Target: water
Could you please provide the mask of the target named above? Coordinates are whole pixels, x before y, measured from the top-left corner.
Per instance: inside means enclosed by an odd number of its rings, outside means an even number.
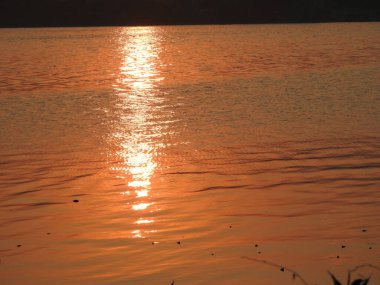
[[[329,284],[327,269],[344,279],[348,269],[363,263],[380,264],[380,80],[380,25],[376,23],[349,24],[267,25],[24,29],[0,29],[0,284],[172,284],[174,279],[176,284],[293,284],[291,274],[270,266],[240,258],[244,256],[270,261],[294,269],[312,284]],[[380,274],[374,270],[372,283],[379,282]]]

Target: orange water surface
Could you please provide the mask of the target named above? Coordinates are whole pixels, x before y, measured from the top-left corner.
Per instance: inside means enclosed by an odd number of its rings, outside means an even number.
[[[279,270],[283,266],[296,271],[310,284],[331,284],[327,269],[344,281],[348,270],[360,264],[380,265],[380,23],[328,24],[203,26],[19,29],[0,29],[0,285],[59,285],[63,284],[114,285],[204,285],[259,284],[263,285],[302,284],[300,278],[293,281],[291,272]],[[365,268],[355,273],[365,277],[372,275],[371,285],[380,284],[380,271]],[[281,266],[275,267],[253,259],[264,260]]]

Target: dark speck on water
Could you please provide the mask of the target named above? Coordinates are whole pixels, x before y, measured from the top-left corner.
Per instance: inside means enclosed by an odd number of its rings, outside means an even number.
[[[178,240],[177,244],[181,244],[180,240],[179,242]]]
[[[17,247],[21,247],[23,245],[18,244],[20,245],[17,245]]]
[[[280,270],[283,272],[285,269],[282,267]]]
[[[75,203],[78,203],[80,201],[76,199],[72,201]]]
[[[346,246],[344,245],[340,246],[343,248],[346,248]]]

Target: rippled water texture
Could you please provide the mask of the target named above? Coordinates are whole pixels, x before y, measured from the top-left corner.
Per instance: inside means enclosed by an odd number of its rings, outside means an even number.
[[[240,258],[246,256],[282,264],[296,270],[312,284],[329,284],[327,269],[344,279],[348,268],[364,263],[380,264],[380,25],[376,23],[350,24],[274,25],[102,28],[1,29],[0,37],[0,283],[6,285],[51,284],[150,284],[201,285],[222,284],[292,284],[291,274],[270,266]],[[373,272],[373,285],[380,280],[379,273]]]

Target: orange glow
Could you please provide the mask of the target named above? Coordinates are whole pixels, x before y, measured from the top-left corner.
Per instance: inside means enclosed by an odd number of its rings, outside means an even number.
[[[136,204],[132,205],[132,209],[137,211],[142,210],[148,209],[147,208],[151,205],[148,203],[139,203],[141,204]]]
[[[114,85],[114,89],[120,99],[120,120],[118,132],[113,135],[120,141],[119,157],[121,157],[124,163],[117,168],[120,176],[127,180],[127,186],[135,190],[123,192],[123,195],[130,195],[134,192],[134,196],[131,208],[135,211],[141,212],[140,218],[133,224],[139,225],[151,224],[154,220],[144,218],[145,211],[152,205],[151,200],[152,180],[157,164],[154,156],[157,152],[158,143],[152,141],[152,137],[160,137],[160,129],[156,129],[156,133],[152,134],[149,124],[154,108],[153,103],[160,100],[156,98],[154,89],[156,83],[162,80],[156,67],[159,55],[159,49],[154,28],[133,28],[122,32],[120,36],[120,41],[123,47],[122,49],[123,59],[120,69],[118,83]],[[136,238],[142,238],[147,231],[143,229],[137,229],[131,233]]]
[[[148,197],[149,195],[149,191],[147,190],[136,190],[135,193],[136,191],[136,196],[139,197]]]
[[[295,25],[174,26],[147,28],[120,27],[25,29],[0,29],[1,70],[0,89],[0,284],[22,285],[27,284],[133,284],[220,285],[243,284],[303,284],[288,271],[240,258],[246,256],[261,259],[295,269],[311,284],[332,284],[326,269],[343,279],[348,270],[362,264],[380,265],[380,135],[379,113],[380,41],[378,23]],[[380,274],[375,271],[369,285],[380,284]],[[371,272],[358,272],[366,278]]]
[[[136,220],[135,224],[149,224],[155,222],[152,220],[147,220],[141,219],[137,221]]]

